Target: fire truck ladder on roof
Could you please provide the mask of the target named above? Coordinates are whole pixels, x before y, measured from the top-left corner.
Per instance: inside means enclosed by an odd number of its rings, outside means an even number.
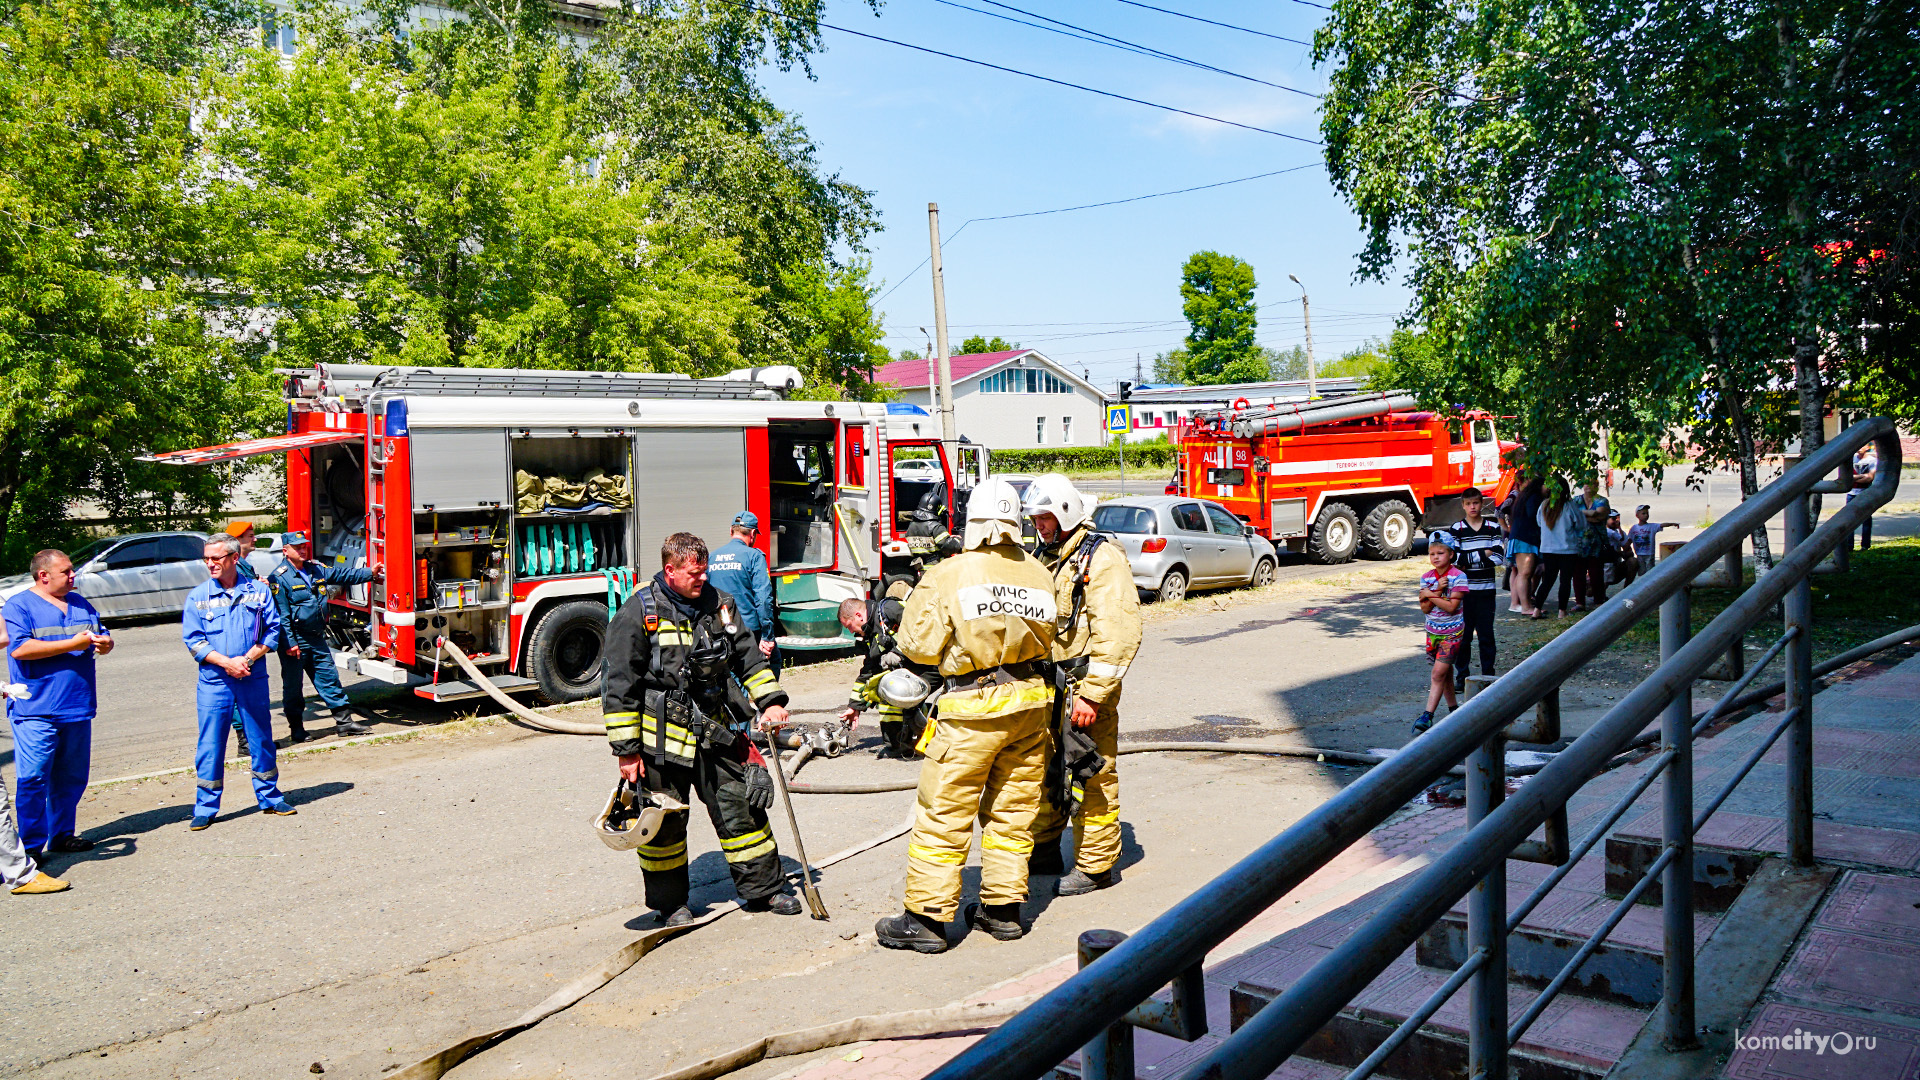
[[[746,400],[770,395],[772,391],[763,383],[741,379],[703,379],[651,373],[551,371],[516,369],[410,368],[357,365],[319,365],[320,394],[379,394],[383,396],[503,396],[672,398]]]

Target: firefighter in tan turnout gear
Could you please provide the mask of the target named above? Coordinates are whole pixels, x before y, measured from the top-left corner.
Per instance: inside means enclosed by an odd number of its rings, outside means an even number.
[[[1056,895],[1071,896],[1106,888],[1121,878],[1116,866],[1121,850],[1117,765],[1121,683],[1140,646],[1143,634],[1138,594],[1124,550],[1091,528],[1088,502],[1064,475],[1047,473],[1028,486],[1023,511],[1032,521],[1040,543],[1037,555],[1054,576],[1059,631],[1051,656],[1072,678],[1070,724],[1089,736],[1104,763],[1079,785],[1081,798],[1072,819],[1075,835],[1075,866],[1056,885]],[[1052,801],[1044,801],[1036,820],[1030,874],[1059,875],[1066,871],[1058,840],[1068,824],[1068,814]]]
[[[667,537],[661,552],[663,569],[622,604],[608,626],[603,666],[603,715],[622,780],[639,786],[643,797],[670,808],[659,831],[637,846],[647,902],[668,927],[691,923],[687,843],[688,795],[696,791],[707,810],[744,909],[796,915],[802,904],[788,892],[766,813],[775,795],[769,767],[749,740],[747,728],[759,709],[763,727],[785,724],[787,698],[730,595],[707,585],[708,550],[702,539],[684,532]]]
[[[1027,864],[1033,848],[1031,828],[1042,797],[1051,695],[1046,674],[1056,628],[1055,592],[1050,574],[1020,546],[1020,498],[1008,482],[994,477],[975,488],[969,500],[962,552],[930,568],[907,599],[895,643],[912,669],[944,680],[945,690],[921,748],[925,756],[910,842],[904,912],[875,925],[881,945],[933,954],[948,948],[943,924],[955,918],[976,817],[981,824],[981,904],[969,912],[968,923],[1003,941],[1025,934],[1018,914],[1027,894]]]

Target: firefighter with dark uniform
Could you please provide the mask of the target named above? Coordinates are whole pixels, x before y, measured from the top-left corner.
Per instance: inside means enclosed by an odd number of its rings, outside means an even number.
[[[896,637],[905,608],[902,600],[890,595],[877,598],[850,598],[841,603],[838,614],[841,625],[862,642],[866,653],[846,707],[839,718],[850,733],[863,710],[877,707],[882,741],[881,753],[905,760],[917,760],[921,756],[916,748],[926,726],[924,710],[918,706],[903,709],[880,696],[877,685],[887,672],[905,664],[896,647]],[[903,596],[908,592],[903,583],[894,587]]]
[[[914,672],[945,680],[935,719],[920,745],[925,756],[909,845],[904,912],[875,925],[880,945],[937,954],[948,947],[943,924],[955,919],[976,817],[981,825],[981,903],[968,912],[968,923],[1003,941],[1021,937],[1020,906],[1027,896],[1027,867],[1047,756],[1050,698],[1048,658],[1056,630],[1054,588],[1050,575],[1020,544],[1020,498],[1008,482],[993,477],[975,489],[969,502],[962,552],[931,567],[906,600],[895,646]]]
[[[1071,896],[1106,888],[1121,879],[1116,867],[1121,848],[1117,770],[1118,713],[1122,681],[1140,646],[1143,632],[1138,593],[1125,552],[1091,527],[1087,501],[1065,476],[1055,473],[1039,477],[1027,488],[1023,510],[1033,523],[1040,544],[1036,554],[1054,575],[1059,624],[1051,658],[1073,674],[1070,723],[1090,736],[1104,764],[1081,784],[1081,800],[1072,820],[1075,836],[1075,866],[1056,885],[1056,895]],[[1059,844],[1068,816],[1050,801],[1043,803],[1034,827],[1035,851],[1029,866],[1030,874],[1059,875],[1066,871]]]
[[[673,808],[657,834],[637,848],[648,904],[668,927],[690,923],[686,802],[691,789],[705,804],[744,909],[796,915],[802,904],[788,893],[766,814],[775,794],[767,765],[749,739],[750,712],[758,711],[763,729],[787,723],[786,697],[730,595],[706,585],[708,550],[700,537],[676,532],[662,544],[662,570],[624,602],[608,626],[603,674],[603,714],[612,751],[618,758],[620,775]]]

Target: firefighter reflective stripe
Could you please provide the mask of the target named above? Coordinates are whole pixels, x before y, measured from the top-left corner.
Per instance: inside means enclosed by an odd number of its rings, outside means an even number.
[[[767,826],[741,837],[721,838],[720,842],[726,861],[734,863],[745,862],[773,852],[775,848],[775,843]]]
[[[900,707],[884,703],[880,703],[878,712],[883,721],[894,720],[900,720],[903,711]]]
[[[769,694],[780,690],[779,684],[769,669],[763,667],[747,676],[742,685],[750,697],[757,702]]]
[[[687,864],[687,842],[683,839],[676,843],[656,846],[642,845],[636,849],[641,867],[645,871],[665,871],[679,868]]]
[[[1117,808],[1108,812],[1099,814],[1084,814],[1084,824],[1086,828],[1092,829],[1109,827],[1118,822],[1120,814]]]
[[[637,739],[639,735],[640,723],[639,714],[634,712],[616,712],[603,714],[603,719],[609,739],[613,741],[623,741]]]
[[[1131,664],[1114,664],[1097,661],[1088,661],[1088,675],[1093,676],[1099,676],[1111,678],[1116,680],[1124,678]]]
[[[981,841],[983,849],[997,850],[1023,856],[1031,854],[1034,846],[1031,836],[1004,836],[990,831],[982,833]]]
[[[938,707],[942,716],[948,718],[976,718],[995,717],[1051,704],[1052,692],[1045,684],[1033,679],[1008,686],[994,686],[983,690],[949,693],[941,697]]]
[[[660,646],[682,646],[692,648],[693,639],[689,628],[682,624],[663,621],[652,635],[656,644]]]
[[[908,850],[909,857],[937,865],[963,865],[967,856],[967,851],[963,849],[942,848],[916,844],[910,844]]]
[[[664,724],[665,733],[663,742],[659,734],[662,724],[656,717],[648,714],[642,716],[640,724],[643,741],[650,747],[658,745],[667,756],[692,761],[697,747],[696,741],[688,730],[680,725]]]

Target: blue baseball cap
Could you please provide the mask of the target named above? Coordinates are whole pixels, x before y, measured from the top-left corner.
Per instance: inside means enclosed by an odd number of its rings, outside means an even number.
[[[756,515],[750,511],[742,511],[734,517],[732,523],[733,527],[759,530],[759,521]]]

